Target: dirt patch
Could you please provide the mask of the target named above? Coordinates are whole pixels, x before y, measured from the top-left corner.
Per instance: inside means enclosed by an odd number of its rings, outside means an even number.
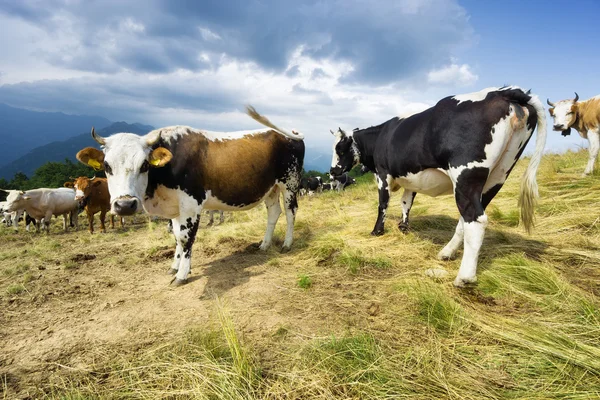
[[[96,259],[96,255],[92,254],[77,254],[71,257],[71,261],[76,262],[81,262],[94,260]]]

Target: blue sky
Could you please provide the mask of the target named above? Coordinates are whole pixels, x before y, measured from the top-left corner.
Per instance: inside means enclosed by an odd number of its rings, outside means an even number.
[[[66,0],[24,1],[0,0],[0,101],[17,107],[69,113],[101,115],[112,120],[138,121],[158,126],[182,124],[213,130],[249,129],[256,126],[241,110],[248,102],[279,124],[306,133],[308,145],[328,147],[331,141],[330,127],[364,127],[429,106],[447,95],[477,91],[486,87],[513,83],[554,101],[574,96],[576,90],[583,99],[600,94],[599,0],[552,1],[408,0],[373,1],[361,0],[311,1],[272,0],[196,1],[188,0],[86,1]],[[568,139],[549,131],[548,149],[556,151],[586,144],[575,132]]]

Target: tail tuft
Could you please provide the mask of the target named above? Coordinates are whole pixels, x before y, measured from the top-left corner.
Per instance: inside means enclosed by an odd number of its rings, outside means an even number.
[[[246,113],[252,118],[258,122],[270,128],[291,139],[296,140],[303,140],[304,136],[301,133],[294,131],[291,133],[278,127],[272,123],[269,119],[262,115],[257,112],[254,107],[250,105],[246,105]]]

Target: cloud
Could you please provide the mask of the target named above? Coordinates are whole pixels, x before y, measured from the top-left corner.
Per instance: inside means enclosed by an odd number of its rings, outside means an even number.
[[[39,2],[25,0],[21,2],[0,2],[0,13],[29,22],[57,40],[57,45],[37,49],[46,61],[53,65],[80,71],[113,72],[120,69],[157,73],[165,73],[181,69],[196,71],[216,66],[205,62],[206,58],[217,61],[223,54],[244,62],[253,62],[265,69],[282,73],[287,67],[291,56],[301,47],[306,56],[319,60],[333,58],[353,65],[352,73],[344,78],[350,82],[366,82],[381,84],[409,78],[452,56],[470,43],[473,34],[466,11],[454,0],[382,0],[375,5],[365,0],[333,0],[325,2],[298,2],[290,0],[235,0],[211,2],[156,0],[85,2],[57,1]]]
[[[455,63],[430,71],[427,76],[429,83],[437,85],[443,85],[466,86],[474,84],[478,80],[479,76],[472,72],[470,66],[466,64],[459,65]]]

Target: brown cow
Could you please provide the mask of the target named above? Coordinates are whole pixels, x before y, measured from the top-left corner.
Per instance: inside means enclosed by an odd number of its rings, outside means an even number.
[[[75,199],[82,205],[83,205],[87,215],[89,224],[89,231],[93,234],[94,230],[93,226],[94,216],[96,213],[100,212],[101,231],[106,234],[105,217],[108,211],[109,212],[111,207],[110,200],[110,195],[106,178],[95,178],[80,177],[71,182],[65,182],[64,187],[71,187],[75,189]],[[114,229],[114,214],[110,213],[110,221],[111,229]],[[123,226],[123,219],[120,218],[122,228]]]

